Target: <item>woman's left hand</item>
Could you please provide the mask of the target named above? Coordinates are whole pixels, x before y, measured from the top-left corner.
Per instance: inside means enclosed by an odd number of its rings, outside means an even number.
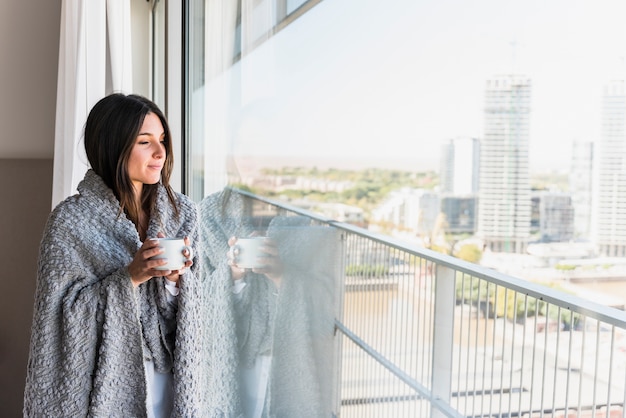
[[[184,265],[181,269],[177,270],[172,270],[170,274],[165,277],[170,281],[178,284],[181,275],[185,273],[193,264],[193,262],[190,257],[191,255],[187,249],[183,249],[183,254],[186,260]],[[185,237],[184,242],[187,247],[191,247],[191,243],[189,237]],[[160,238],[164,238],[166,236],[160,232],[156,236]]]

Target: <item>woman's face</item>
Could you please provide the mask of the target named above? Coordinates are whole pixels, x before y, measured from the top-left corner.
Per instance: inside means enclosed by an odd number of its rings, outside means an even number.
[[[143,184],[154,184],[159,182],[166,157],[166,151],[164,142],[165,138],[164,130],[161,122],[157,115],[152,113],[148,113],[145,118],[142,126],[133,146],[128,162],[128,173],[137,194],[141,193]]]

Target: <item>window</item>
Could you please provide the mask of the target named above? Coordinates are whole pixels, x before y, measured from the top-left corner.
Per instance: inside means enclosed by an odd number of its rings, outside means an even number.
[[[626,7],[619,0],[594,3],[575,1],[504,3],[491,0],[471,3],[459,1],[432,2],[365,0],[327,0],[323,1],[251,0],[225,2],[192,0],[188,12],[188,140],[187,192],[197,201],[231,183],[259,194],[294,201],[304,196],[310,209],[312,199],[345,203],[363,210],[362,218],[374,229],[372,211],[381,205],[390,188],[412,187],[437,190],[441,145],[457,138],[477,138],[481,144],[480,170],[457,175],[480,176],[480,201],[521,199],[519,219],[511,221],[521,225],[529,219],[530,189],[547,185],[536,179],[551,170],[562,192],[572,193],[576,214],[587,213],[588,222],[576,222],[576,227],[593,224],[589,199],[577,199],[575,194],[589,196],[590,190],[568,190],[568,174],[591,177],[579,170],[599,169],[598,175],[612,177],[611,170],[573,162],[571,156],[576,145],[595,143],[598,163],[614,152],[615,144],[623,140],[623,87],[624,67],[626,48],[622,19]],[[476,234],[488,242],[487,218],[512,217],[510,210],[478,205]],[[367,168],[382,170],[372,176],[381,180],[391,169],[413,174],[402,181],[373,184],[368,175],[353,176]],[[602,228],[590,226],[575,231],[577,239],[601,239]],[[519,233],[529,244],[540,237],[528,227]],[[601,206],[613,201],[610,191],[598,188]],[[503,189],[493,179],[512,179]],[[428,173],[429,184],[414,173]],[[497,238],[507,233],[493,230]],[[613,119],[601,116],[614,112]]]
[[[267,0],[217,2],[200,0],[190,1],[188,34],[189,44],[189,88],[187,100],[189,109],[188,144],[190,158],[188,176],[189,194],[198,201],[207,194],[220,189],[230,181],[241,182],[249,172],[245,164],[234,167],[233,163],[235,154],[247,161],[256,151],[267,157],[274,147],[270,145],[273,127],[263,127],[263,120],[270,111],[274,123],[280,116],[278,109],[271,106],[285,106],[284,97],[279,92],[284,86],[277,82],[280,68],[289,61],[288,57],[281,57],[282,51],[278,51],[285,39],[290,40],[290,35],[281,33],[321,0],[296,1]]]

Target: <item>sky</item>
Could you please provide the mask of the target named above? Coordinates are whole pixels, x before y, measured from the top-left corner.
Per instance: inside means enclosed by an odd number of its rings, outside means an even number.
[[[530,169],[568,169],[572,141],[598,141],[601,131],[601,102],[603,87],[609,80],[625,78],[626,36],[626,2],[614,0],[477,0],[431,0],[325,0],[244,58],[235,70],[240,76],[240,101],[231,113],[233,129],[239,142],[248,154],[274,156],[336,157],[341,159],[412,158],[432,168],[438,168],[441,143],[455,137],[482,137],[485,80],[503,74],[522,74],[531,78]]]

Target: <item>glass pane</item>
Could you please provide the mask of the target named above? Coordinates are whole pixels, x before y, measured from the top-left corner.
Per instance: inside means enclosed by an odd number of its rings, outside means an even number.
[[[272,0],[232,1],[190,1],[188,37],[190,51],[188,80],[190,173],[189,193],[200,205],[200,260],[209,288],[209,309],[212,315],[206,329],[218,339],[214,353],[217,368],[210,381],[225,394],[221,400],[210,399],[208,404],[225,401],[214,407],[229,416],[259,417],[264,416],[331,416],[336,389],[334,320],[341,292],[338,288],[341,237],[337,230],[310,219],[249,198],[225,186],[235,184],[243,186],[249,176],[255,176],[256,150],[270,146],[273,134],[264,126],[263,115],[273,114],[276,99],[280,100],[282,86],[277,80],[278,60],[283,60],[275,42],[300,19],[290,21],[285,2]],[[237,361],[224,370],[223,361],[233,358]],[[233,268],[228,263],[229,257],[237,264]]]
[[[517,5],[494,2],[422,4],[411,0],[395,1],[393,7],[380,0],[319,2],[292,21],[288,17],[312,2],[292,1],[236,1],[216,4],[199,0],[191,3],[190,111],[191,189],[196,200],[232,181],[265,196],[283,198],[330,216],[337,212],[326,203],[344,203],[363,211],[359,223],[423,244],[438,232],[435,217],[420,226],[416,215],[394,219],[384,209],[390,191],[406,205],[414,192],[401,190],[405,188],[439,192],[438,211],[447,198],[446,225],[463,222],[494,251],[524,253],[532,242],[590,240],[596,232],[609,245],[609,223],[620,230],[625,221],[598,216],[594,232],[591,215],[604,209],[591,207],[592,157],[607,168],[621,160],[619,121],[611,122],[622,110],[625,40],[619,16],[625,6],[618,2],[553,4],[544,8],[539,1]],[[449,200],[465,202],[468,194],[473,200],[468,211],[477,219],[467,221]],[[626,233],[611,255],[626,254]],[[552,217],[551,226],[539,221],[552,210],[563,216]],[[609,184],[600,205],[615,201]],[[556,198],[554,193],[569,193],[570,202]],[[600,169],[601,178],[609,178],[613,172]],[[364,168],[379,170],[369,174],[379,181],[370,179]],[[415,200],[424,211],[427,201]],[[591,149],[604,137],[602,148]]]
[[[334,0],[319,1],[263,0],[223,1],[195,0],[190,2],[189,113],[189,188],[191,196],[203,206],[221,196],[220,208],[238,207],[236,211],[203,211],[202,223],[212,216],[247,233],[274,234],[278,225],[291,225],[284,209],[246,198],[246,191],[392,237],[412,248],[425,247],[533,281],[607,305],[623,307],[626,300],[623,282],[626,267],[626,92],[624,88],[626,43],[623,21],[626,5],[617,0],[500,2],[496,0],[421,2],[413,0]],[[397,274],[408,262],[393,264],[384,252],[379,261],[378,239],[356,244],[343,240],[342,280],[360,285],[371,275],[384,286],[396,280],[434,290],[439,267],[423,266],[418,276]],[[505,287],[493,293],[503,306],[487,318],[512,329],[519,329],[513,305],[531,310],[514,290]],[[393,315],[401,304],[395,294],[377,313],[368,301],[369,293],[347,294],[347,308],[357,305],[352,330],[369,314]],[[481,280],[475,290],[470,278],[468,301],[455,310],[477,313],[483,294],[477,290],[494,286]],[[300,244],[310,241],[315,251],[336,247],[323,245],[307,233],[297,234]],[[336,301],[330,300],[315,319],[325,322]],[[329,273],[330,283],[313,277],[317,289],[335,285],[335,277]],[[278,238],[280,251],[303,250]],[[319,262],[306,258],[308,270],[318,272]],[[332,254],[323,253],[330,266],[340,265]],[[363,380],[379,383],[385,379],[367,375]],[[370,402],[376,395],[369,394],[353,398]],[[426,297],[414,303],[421,308],[432,298]],[[349,362],[350,371],[369,373]],[[349,378],[342,382],[342,391],[355,382]],[[548,320],[535,310],[535,321]],[[507,349],[520,349],[505,338]],[[361,337],[374,330],[358,330]],[[624,386],[616,386],[621,399]]]

